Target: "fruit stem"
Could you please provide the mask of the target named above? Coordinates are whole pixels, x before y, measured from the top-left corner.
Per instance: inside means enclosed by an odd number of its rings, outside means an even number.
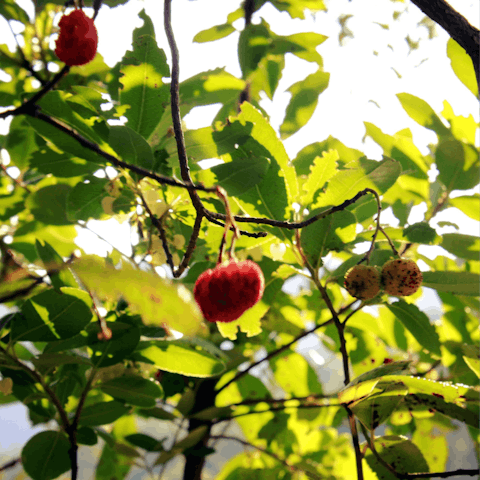
[[[395,247],[392,241],[388,235],[382,227],[380,227],[380,230],[387,240],[394,254],[399,258],[401,258],[401,256]]]
[[[240,232],[231,211],[226,191],[221,187],[217,185],[216,190],[217,195],[224,204],[225,208],[226,217],[224,231],[220,247],[219,256],[217,262],[219,265],[222,261],[223,253],[226,242],[226,238],[227,234],[231,226],[233,229],[233,233],[231,242],[228,253],[229,260],[234,260],[234,248],[235,240],[240,236]]]
[[[377,211],[376,228],[371,241],[371,245],[369,249],[360,263],[365,261],[368,266],[370,262],[370,257],[375,247],[375,243],[378,233],[381,228],[380,223],[380,216],[382,208],[380,198],[377,192],[372,189],[368,188],[364,191],[371,193],[375,196],[377,203]]]

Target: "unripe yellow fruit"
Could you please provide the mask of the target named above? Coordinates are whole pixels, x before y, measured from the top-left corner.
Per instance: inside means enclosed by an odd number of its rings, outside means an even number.
[[[357,265],[348,270],[346,275],[344,285],[351,296],[363,300],[368,300],[373,298],[380,292],[380,275],[376,268],[372,266],[362,265]]]
[[[381,276],[381,282],[384,289],[387,294],[395,296],[408,296],[414,294],[418,289],[420,287],[423,280],[423,276],[417,265],[413,260],[407,259],[395,259],[389,261],[383,266]]]

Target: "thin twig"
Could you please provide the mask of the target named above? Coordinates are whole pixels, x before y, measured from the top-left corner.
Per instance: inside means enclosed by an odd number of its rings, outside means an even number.
[[[235,441],[247,447],[250,447],[259,451],[273,458],[277,461],[283,465],[290,471],[299,471],[303,472],[304,470],[297,466],[292,464],[285,460],[279,457],[275,454],[263,448],[248,442],[236,437],[224,435],[212,435],[209,439],[213,439],[230,440]],[[308,474],[310,478],[321,480],[321,477],[313,474],[309,471]]]
[[[31,193],[31,191],[28,186],[27,186],[17,178],[16,178],[9,174],[6,166],[1,163],[0,162],[0,167],[7,177],[8,177],[16,184],[20,187],[24,189],[29,193]]]
[[[377,203],[377,211],[376,228],[374,233],[372,237],[371,244],[370,248],[364,256],[360,263],[366,260],[367,266],[369,263],[371,254],[373,253],[375,246],[375,242],[379,231],[381,227],[380,224],[380,217],[382,209],[380,198],[378,194],[375,190],[368,188],[364,190],[367,191],[375,196]]]
[[[328,325],[333,323],[333,319],[331,319],[318,325],[311,329],[304,332],[296,337],[291,341],[283,345],[277,349],[271,352],[264,358],[255,362],[245,369],[238,373],[217,391],[217,395],[226,388],[232,383],[237,381],[245,375],[252,369],[262,363],[269,360],[273,357],[281,353],[286,350],[295,343],[306,336],[314,332],[320,328]]]
[[[354,447],[356,461],[357,471],[357,476],[358,480],[363,480],[364,476],[363,477],[362,454],[360,449],[359,436],[358,437],[357,423],[355,417],[352,411],[346,406],[344,406],[347,412],[348,416],[350,429],[352,434],[352,439]]]
[[[39,81],[43,88],[47,82],[34,70],[32,64],[27,60],[18,40],[17,36],[14,32],[9,20],[8,24],[13,37],[17,45],[17,48],[22,58],[22,62],[17,62],[16,60],[1,52],[4,56],[17,63],[22,67],[29,71],[32,76]]]
[[[16,466],[17,464],[21,463],[21,458],[18,458],[14,459],[1,466],[0,467],[0,472],[5,471]]]
[[[400,255],[396,248],[395,247],[392,241],[388,235],[382,227],[380,225],[380,232],[384,235],[388,242],[392,250],[397,257],[400,257]]]
[[[349,364],[349,360],[344,333],[345,325],[340,322],[339,315],[340,312],[337,313],[329,297],[326,289],[320,281],[318,274],[318,269],[313,268],[305,254],[301,245],[300,237],[300,233],[297,229],[296,234],[296,246],[304,262],[304,266],[308,269],[315,284],[332,315],[340,340],[340,350],[342,357],[342,361],[344,372],[344,382],[346,386],[350,381]],[[347,409],[349,417],[349,421],[355,453],[357,469],[357,480],[363,480],[364,478],[361,453],[359,447],[359,441],[355,418],[350,410]],[[371,189],[367,189],[371,193]]]
[[[226,417],[220,418],[215,421],[212,421],[212,423],[217,424],[226,421],[246,416],[266,413],[271,412],[284,411],[292,409],[292,410],[311,409],[329,407],[341,407],[341,404],[332,404],[315,404],[314,405],[306,404],[294,406],[288,406],[284,405],[276,407],[272,407],[264,410],[255,410]]]

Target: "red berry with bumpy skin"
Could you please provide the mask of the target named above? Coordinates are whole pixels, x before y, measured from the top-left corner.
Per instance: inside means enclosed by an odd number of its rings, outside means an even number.
[[[382,284],[385,291],[387,293],[394,296],[408,296],[414,294],[421,285],[423,279],[423,275],[414,261],[409,259],[394,259],[386,263],[383,267],[381,277]]]
[[[98,37],[96,28],[93,19],[86,16],[82,10],[76,9],[68,15],[64,15],[59,22],[60,31],[56,44],[55,52],[58,58],[67,65],[71,66],[75,66],[87,64],[95,57],[97,49]]]
[[[202,273],[197,280],[194,289],[194,297],[206,320],[210,322],[231,322],[237,319],[247,310],[254,306],[261,298],[263,294],[265,283],[263,274],[259,266],[250,260],[240,262],[232,261],[227,264],[219,264],[214,269],[210,269]]]
[[[344,285],[351,296],[363,300],[368,300],[373,298],[380,292],[380,275],[376,268],[372,266],[362,265],[357,265],[348,270],[346,275]]]

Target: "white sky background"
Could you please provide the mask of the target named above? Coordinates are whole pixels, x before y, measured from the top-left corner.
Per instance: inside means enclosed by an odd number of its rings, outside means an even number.
[[[323,140],[331,134],[349,147],[360,149],[371,159],[381,159],[381,149],[369,139],[363,144],[364,121],[372,122],[389,135],[407,127],[411,129],[415,143],[424,155],[428,153],[427,144],[436,142],[435,134],[421,127],[406,114],[394,94],[406,92],[425,99],[437,113],[443,111],[443,101],[447,100],[457,115],[473,115],[478,123],[479,103],[453,73],[446,52],[447,33],[440,27],[436,27],[437,37],[429,41],[427,28],[417,28],[417,23],[425,16],[412,3],[393,3],[397,10],[409,9],[396,21],[391,20],[392,2],[385,0],[354,1],[336,0],[328,2],[328,13],[321,12],[304,20],[292,20],[287,13],[281,13],[268,4],[253,16],[254,24],[263,15],[274,32],[283,35],[306,31],[318,32],[329,37],[318,49],[324,60],[324,70],[331,73],[329,87],[320,95],[317,110],[308,125],[284,142],[291,159],[304,145]],[[193,36],[201,30],[226,22],[226,16],[240,6],[240,0],[173,0],[173,27],[180,54],[180,81],[200,72],[221,67],[236,76],[241,75],[237,57],[238,32],[222,40],[203,44],[192,43]],[[171,56],[163,29],[163,2],[159,0],[138,0],[114,9],[103,6],[96,20],[99,37],[99,50],[107,64],[113,67],[131,46],[132,30],[144,23],[136,14],[144,8],[155,24],[158,45],[164,49],[170,62]],[[18,405],[0,409],[0,450],[9,456],[20,451],[23,445],[36,431],[31,429],[24,415],[24,406]],[[278,130],[290,97],[284,90],[314,71],[317,67],[288,54],[281,82],[273,103],[266,98],[261,105],[270,114],[272,126]],[[128,222],[120,225],[114,220],[104,222],[92,221],[88,225],[127,255],[131,254]],[[451,220],[461,227],[461,233],[479,235],[478,224],[455,209],[447,209],[436,216],[433,226],[439,221]],[[194,109],[186,118],[188,128],[199,128],[209,125],[219,109],[218,105]],[[479,0],[449,0],[450,4],[478,28],[480,21]],[[105,254],[112,249],[93,234],[80,229],[78,244],[89,253]],[[354,34],[342,48],[337,44],[340,26],[336,20],[340,14],[353,14],[347,25]],[[0,21],[0,44],[6,43],[13,52],[15,44],[8,26]],[[413,223],[423,220],[424,207],[417,206],[408,220]],[[421,39],[420,48],[410,53],[405,38],[408,33],[414,41]],[[419,306],[426,310],[437,302],[430,293]],[[422,247],[427,256],[446,253],[439,247]],[[17,0],[29,14],[34,13],[30,0]],[[0,133],[6,134],[9,120],[0,120]],[[454,231],[452,227],[437,228],[438,234]],[[383,222],[388,223],[392,217],[383,211]],[[390,24],[390,30],[385,30],[375,23]],[[234,24],[240,31],[243,27],[243,19]],[[403,76],[399,80],[392,67]]]

